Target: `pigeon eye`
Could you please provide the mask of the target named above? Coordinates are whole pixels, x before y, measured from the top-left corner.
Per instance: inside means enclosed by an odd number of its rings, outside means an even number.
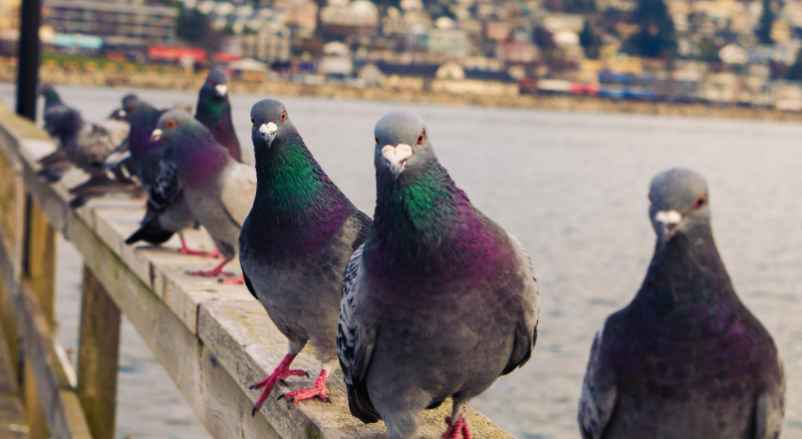
[[[416,141],[417,145],[421,145],[424,141],[426,137],[426,133],[425,128],[418,136]]]
[[[169,129],[175,128],[176,127],[176,123],[175,121],[171,119],[172,120],[167,120],[165,123],[165,127]]]
[[[284,112],[283,110],[280,117],[280,121],[282,122],[286,121],[287,117],[287,114],[285,109]]]
[[[377,136],[375,138],[374,136],[375,143],[378,144],[379,144],[379,140]]]
[[[708,195],[704,194],[700,196],[699,196],[694,203],[693,206],[694,209],[698,209],[706,205],[707,201],[707,196]]]

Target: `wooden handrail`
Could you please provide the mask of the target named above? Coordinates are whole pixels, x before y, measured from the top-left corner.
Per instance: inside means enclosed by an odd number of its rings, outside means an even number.
[[[119,329],[119,312],[127,317],[193,409],[199,420],[214,438],[344,438],[355,439],[384,437],[383,425],[365,425],[350,415],[340,371],[330,385],[332,403],[310,402],[296,407],[272,397],[255,417],[250,416],[250,407],[258,395],[247,386],[257,381],[277,363],[286,350],[287,342],[269,319],[260,304],[241,286],[224,286],[216,282],[187,276],[185,270],[208,266],[209,261],[180,255],[169,248],[134,248],[124,245],[124,239],[137,225],[142,215],[143,201],[120,197],[97,200],[76,211],[69,209],[66,187],[81,177],[77,171],[67,174],[62,184],[49,185],[36,178],[36,159],[53,150],[52,142],[44,140],[40,130],[0,107],[0,165],[4,159],[13,164],[16,174],[51,226],[71,241],[82,255],[87,269],[82,310],[78,391],[84,413],[95,439],[107,439],[114,429],[113,416],[99,414],[100,401],[115,400],[97,393],[110,386],[100,385],[116,379],[116,373],[108,373],[108,368],[116,369],[116,336],[102,342],[95,332]],[[427,438],[438,438],[445,428],[443,420],[450,408],[445,404],[441,409],[425,412],[421,420],[421,436]],[[491,439],[512,437],[477,412],[468,409],[468,416],[477,437]],[[190,244],[208,247],[209,241],[200,230],[187,233]],[[310,355],[301,353],[296,365],[312,370],[316,364]],[[105,315],[108,321],[98,328],[96,323],[82,320]],[[0,180],[11,178],[0,171]]]

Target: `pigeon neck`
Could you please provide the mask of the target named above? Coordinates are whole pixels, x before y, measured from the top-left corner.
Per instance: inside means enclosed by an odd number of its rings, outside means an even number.
[[[213,181],[231,160],[226,150],[215,142],[210,133],[206,132],[205,135],[186,135],[177,141],[181,143],[175,151],[180,176],[190,187],[199,187]]]
[[[350,202],[330,180],[305,146],[301,137],[294,131],[275,140],[270,147],[256,148],[257,190],[254,209],[252,209],[253,221],[266,230],[271,238],[269,251],[280,252],[290,249],[303,253],[317,249],[331,238],[355,209]]]
[[[129,145],[132,155],[137,158],[150,153],[151,150],[156,151],[161,151],[161,142],[154,142],[150,140],[152,132],[156,127],[161,116],[162,112],[151,106],[145,103],[141,103],[131,116],[130,130],[129,135]]]
[[[635,300],[646,305],[661,316],[677,312],[689,311],[692,315],[695,309],[706,314],[717,308],[712,305],[736,297],[730,278],[717,250],[710,225],[703,225],[688,233],[679,235],[665,244],[657,244],[646,278]]]
[[[206,126],[212,133],[217,142],[226,148],[234,159],[241,162],[242,161],[240,145],[233,126],[232,116],[228,99],[216,99],[210,98],[204,99],[202,95],[198,103],[198,110],[196,114],[196,119]]]
[[[49,108],[58,104],[62,104],[62,100],[56,91],[52,90],[49,90],[44,93],[45,101],[45,108]]]
[[[488,225],[488,220],[476,211],[463,191],[457,187],[446,171],[439,163],[435,163],[406,180],[402,179],[390,181],[392,177],[380,173],[377,177],[378,185],[377,206],[375,212],[374,225],[375,231],[373,248],[368,250],[371,259],[392,271],[405,267],[430,271],[450,271],[454,273],[477,272],[483,258],[494,255],[499,247],[497,238]]]

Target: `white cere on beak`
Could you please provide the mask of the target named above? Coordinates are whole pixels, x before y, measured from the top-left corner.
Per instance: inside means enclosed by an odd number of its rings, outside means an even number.
[[[162,136],[163,132],[162,130],[157,128],[157,129],[154,130],[151,135],[151,141],[156,141],[160,140],[161,136]]]
[[[118,113],[120,117],[124,118],[128,115],[127,114],[125,110],[119,110],[119,113]]]
[[[671,210],[667,211],[658,211],[655,215],[655,220],[658,222],[667,226],[672,226],[676,225],[680,223],[682,219],[682,214],[675,210]]]
[[[382,149],[382,156],[387,162],[391,171],[396,178],[404,171],[408,158],[412,156],[412,147],[407,144],[399,144],[395,146],[385,145]]]
[[[261,134],[263,138],[268,139],[272,139],[276,134],[278,130],[277,124],[273,122],[268,122],[270,123],[260,125],[259,129],[259,133]]]
[[[215,90],[218,95],[221,96],[221,97],[226,95],[227,93],[227,85],[225,84],[219,84],[215,86]]]

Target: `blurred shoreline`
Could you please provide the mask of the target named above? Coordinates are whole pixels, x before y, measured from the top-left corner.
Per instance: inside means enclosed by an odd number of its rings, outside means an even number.
[[[463,107],[468,106],[542,110],[564,112],[633,114],[678,117],[802,122],[802,112],[781,111],[776,109],[754,108],[726,105],[632,101],[617,101],[591,96],[535,95],[519,95],[515,96],[407,90],[393,87],[361,87],[344,83],[330,83],[308,84],[277,79],[255,80],[232,78],[231,87],[232,93],[262,96],[285,96],[409,103],[436,104]],[[177,91],[194,91],[200,87],[205,77],[205,71],[188,72],[175,66],[147,65],[126,66],[121,64],[119,69],[97,69],[97,65],[108,63],[103,60],[96,62],[68,64],[42,63],[40,80],[51,84],[119,88],[167,89]],[[0,82],[15,82],[16,69],[15,60],[7,58],[0,58]]]

